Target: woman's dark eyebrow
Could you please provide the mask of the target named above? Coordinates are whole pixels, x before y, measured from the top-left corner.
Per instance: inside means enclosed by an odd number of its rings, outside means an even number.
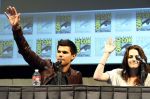
[[[132,55],[127,56],[130,58],[131,58],[134,56]]]

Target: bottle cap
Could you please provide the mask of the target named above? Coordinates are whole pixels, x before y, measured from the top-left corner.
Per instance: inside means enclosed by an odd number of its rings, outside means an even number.
[[[40,70],[36,69],[35,68],[35,72],[38,72]]]

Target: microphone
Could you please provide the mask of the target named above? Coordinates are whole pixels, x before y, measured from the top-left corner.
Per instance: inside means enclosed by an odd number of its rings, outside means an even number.
[[[144,86],[144,83],[147,76],[147,72],[145,72],[144,67],[148,65],[147,64],[145,60],[143,59],[138,55],[137,57],[136,55],[136,59],[140,61],[142,64],[143,65],[145,66],[141,66],[141,85]]]
[[[56,63],[56,65],[61,65],[62,61],[63,60],[58,60]]]
[[[50,64],[51,62],[53,67],[55,70],[59,70],[57,69],[61,66],[62,60],[58,60],[58,61],[53,63],[52,64],[51,60],[49,60]],[[48,69],[50,67],[48,66],[44,66],[44,69]]]
[[[57,72],[61,67],[62,60],[58,60],[55,64],[54,62],[54,68]]]
[[[142,59],[138,54],[135,58],[139,61],[145,64],[147,63],[144,61],[146,60]]]

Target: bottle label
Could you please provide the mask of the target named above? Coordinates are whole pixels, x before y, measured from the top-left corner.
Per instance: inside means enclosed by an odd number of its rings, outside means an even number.
[[[39,81],[41,80],[41,77],[39,76],[34,76],[33,75],[32,80]]]

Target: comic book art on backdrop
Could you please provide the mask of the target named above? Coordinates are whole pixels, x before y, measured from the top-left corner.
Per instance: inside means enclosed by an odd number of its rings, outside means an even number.
[[[24,34],[24,35],[28,42],[32,50],[36,52],[40,57],[45,58],[51,58],[55,63],[56,59],[56,54],[57,44],[58,40],[63,39],[70,39],[76,44],[78,52],[77,57],[73,62],[73,64],[97,64],[103,54],[105,41],[111,36],[115,41],[116,48],[109,58],[107,63],[110,64],[117,63],[121,63],[126,48],[131,45],[136,44],[143,48],[148,58],[148,62],[150,62],[150,50],[149,52],[150,46],[150,34],[149,36],[150,28],[150,8],[138,8],[136,9],[124,9],[102,10],[76,11],[57,12],[27,13],[21,13],[21,24]],[[5,15],[0,13],[0,66],[9,65],[25,65],[27,64],[24,60],[22,56],[18,53],[18,49],[15,42],[13,38],[11,27]]]

